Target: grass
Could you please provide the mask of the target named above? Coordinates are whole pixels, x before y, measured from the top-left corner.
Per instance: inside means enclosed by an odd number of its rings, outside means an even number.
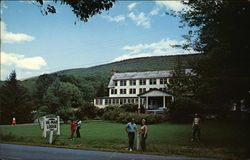
[[[149,136],[147,140],[148,151],[144,154],[174,155],[182,155],[200,157],[208,157],[224,159],[240,159],[249,158],[250,138],[250,133],[248,124],[240,123],[235,123],[235,124],[224,122],[207,122],[203,124],[201,142],[190,142],[192,132],[190,124],[176,124],[166,123],[151,125],[149,125]],[[60,147],[97,150],[127,152],[127,136],[124,130],[124,126],[123,124],[108,122],[84,122],[81,129],[81,138],[79,139],[70,140],[70,126],[65,124],[61,125],[61,136],[57,137],[53,146]],[[2,143],[8,143],[29,144],[46,146],[50,146],[47,139],[41,137],[42,132],[38,125],[18,125],[14,126],[0,126],[0,139]],[[141,153],[140,151],[135,153]]]

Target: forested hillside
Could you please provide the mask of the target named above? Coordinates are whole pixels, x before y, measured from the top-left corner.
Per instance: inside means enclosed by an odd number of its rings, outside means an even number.
[[[177,56],[157,56],[155,57],[147,57],[130,59],[117,62],[110,63],[92,67],[86,68],[79,68],[59,71],[51,74],[66,75],[68,75],[73,76],[82,81],[83,83],[91,85],[95,85],[104,84],[104,86],[106,86],[109,80],[111,75],[111,71],[114,70],[117,72],[127,72],[144,71],[165,70],[172,70],[175,64]],[[200,56],[196,54],[193,54],[189,55],[183,55],[179,56],[181,60],[186,67],[190,66],[188,62],[191,61],[196,58],[199,58]],[[35,80],[38,78],[33,78],[22,81],[23,85],[30,89],[31,91],[35,86]]]

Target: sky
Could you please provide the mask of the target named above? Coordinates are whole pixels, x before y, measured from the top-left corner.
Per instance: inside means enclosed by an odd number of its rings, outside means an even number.
[[[178,1],[119,1],[108,11],[106,11],[99,15],[95,15],[86,22],[79,21],[72,12],[70,7],[66,5],[54,4],[57,10],[56,14],[43,15],[38,7],[38,3],[30,1],[1,1],[1,80],[5,80],[13,69],[16,71],[18,79],[24,79],[35,76],[67,69],[89,67],[132,58],[141,57],[169,55],[184,54],[194,53],[191,51],[185,51],[178,48],[173,48],[172,45],[184,44],[185,40],[181,37],[188,32],[188,28],[183,29],[178,27],[181,25],[178,18],[166,15],[165,12],[171,10],[178,11],[186,7]],[[44,4],[53,4],[51,1]]]

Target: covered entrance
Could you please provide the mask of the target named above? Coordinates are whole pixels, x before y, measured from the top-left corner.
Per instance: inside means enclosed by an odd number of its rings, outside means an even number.
[[[166,92],[160,90],[154,89],[155,90],[150,90],[141,94],[138,95],[138,109],[140,109],[142,105],[140,102],[141,102],[141,99],[145,99],[145,100],[144,106],[147,111],[153,110],[151,111],[167,109],[168,105],[172,100],[173,102],[173,96]]]

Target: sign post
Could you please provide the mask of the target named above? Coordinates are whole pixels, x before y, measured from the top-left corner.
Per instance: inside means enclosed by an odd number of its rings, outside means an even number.
[[[60,118],[61,117],[57,116],[57,123],[58,121],[57,128],[57,135],[60,135]]]
[[[46,118],[46,126],[45,124],[46,128],[46,131],[50,131],[49,140],[49,144],[52,144],[53,138],[53,131],[59,130],[58,129],[58,117],[56,118]]]
[[[44,116],[43,119],[43,137],[46,138],[46,134],[47,130],[46,125],[46,116]]]
[[[53,131],[50,131],[49,142],[49,144],[52,144],[53,138]]]
[[[53,132],[56,131],[57,131],[56,134],[59,135],[60,135],[60,117],[58,116],[55,118],[49,118],[45,116],[41,118],[40,117],[39,122],[40,127],[43,131],[42,135],[45,139],[47,136],[47,131],[49,131],[50,132],[49,137],[49,143],[52,144],[53,140]]]
[[[136,146],[136,150],[139,150],[140,140],[140,136],[137,132],[137,134],[136,143],[137,141]]]

